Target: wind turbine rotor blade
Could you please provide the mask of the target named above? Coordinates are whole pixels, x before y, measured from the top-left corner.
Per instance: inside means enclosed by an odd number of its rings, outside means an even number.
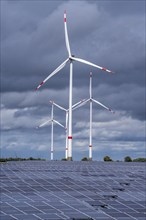
[[[90,72],[90,78],[89,91],[89,96],[91,100],[92,97],[92,72]]]
[[[89,100],[90,102],[90,99],[86,99],[88,100],[83,101],[75,107],[72,109],[74,110],[81,107],[82,106],[84,106]]]
[[[102,70],[106,71],[110,73],[114,73],[112,71],[105,68],[97,65],[85,60],[79,58],[73,57],[71,57],[71,59],[85,64],[95,67]]]
[[[65,126],[58,122],[59,121],[53,120],[55,123],[64,128],[65,128]]]
[[[58,67],[46,78],[45,79],[44,81],[39,84],[39,86],[35,89],[37,90],[48,80],[58,72],[65,66],[69,59],[70,58],[67,59]]]
[[[67,110],[54,102],[53,103],[54,105],[60,109],[65,111]],[[51,103],[53,102],[51,101],[50,101]]]
[[[72,104],[72,109],[73,109],[78,105],[84,102],[86,99],[84,99],[78,102],[73,105]],[[69,111],[69,109],[66,110]]]
[[[84,102],[86,99],[84,99],[76,103],[71,107],[74,108],[78,105]]]
[[[67,28],[67,24],[66,11],[64,13],[64,23],[65,33],[65,37],[66,47],[70,58],[71,54],[71,53],[69,41]]]
[[[53,120],[49,119],[49,120],[41,124],[37,127],[35,128],[38,128],[42,127]]]
[[[114,111],[109,108],[98,101],[97,101],[94,99],[91,100],[96,103],[109,111],[113,113],[116,113]]]

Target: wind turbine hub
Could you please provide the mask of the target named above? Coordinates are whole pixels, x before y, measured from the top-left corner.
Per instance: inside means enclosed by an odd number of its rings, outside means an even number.
[[[73,55],[72,54],[70,58],[69,56],[69,60],[72,61],[73,61],[72,57],[76,57]]]

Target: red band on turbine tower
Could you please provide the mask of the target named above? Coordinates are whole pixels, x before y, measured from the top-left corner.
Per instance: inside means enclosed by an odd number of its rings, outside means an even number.
[[[89,145],[90,148],[92,148],[92,145]]]
[[[68,139],[72,139],[72,136],[68,136]]]

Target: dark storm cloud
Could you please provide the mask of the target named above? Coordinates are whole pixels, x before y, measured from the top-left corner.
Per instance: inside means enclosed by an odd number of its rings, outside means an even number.
[[[115,111],[126,111],[127,115],[130,115],[134,118],[138,118],[141,120],[145,120],[145,88],[138,86],[135,84],[122,84],[118,86],[113,86],[105,84],[99,84],[96,74],[93,74],[93,98],[94,98]],[[29,112],[29,114],[42,115],[42,117],[45,112],[46,114],[51,107],[48,100],[52,100],[54,101],[62,106],[67,109],[68,107],[68,88],[60,90],[48,89],[37,93],[33,92],[22,92],[24,93],[11,92],[5,93],[1,95],[1,99],[2,107],[10,109],[16,108],[23,113],[23,109],[25,109],[25,113]],[[78,88],[73,88],[73,104],[83,99],[89,99],[89,74],[84,76],[88,81],[84,87]],[[87,109],[87,105],[83,107]],[[26,110],[27,107],[27,112]]]
[[[131,83],[138,83],[143,84],[143,76],[139,77],[139,72],[144,76],[144,18],[143,14],[125,13],[123,17],[116,15],[116,20],[111,11],[119,5],[112,4],[104,8],[100,2],[94,2],[91,4],[84,1],[74,2],[70,1],[62,4],[58,4],[57,8],[50,3],[55,10],[45,12],[42,16],[41,7],[39,14],[36,13],[39,3],[34,6],[32,2],[28,11],[29,1],[22,4],[17,2],[11,3],[5,3],[4,7],[4,11],[2,15],[2,33],[4,33],[2,44],[2,78],[3,82],[2,87],[3,91],[27,91],[32,90],[64,60],[67,56],[64,39],[63,12],[64,8],[67,8],[68,14],[68,29],[72,51],[75,55],[111,69],[120,74],[114,77],[110,80],[108,76],[105,80],[108,84],[120,84],[122,80]],[[78,87],[81,82],[87,81],[81,73],[90,71],[99,72],[98,81],[102,83],[104,74],[99,70],[80,64],[74,64],[76,73],[74,77],[75,82],[74,85]],[[69,68],[67,67],[60,72],[59,76],[46,83],[44,88],[49,87],[63,88],[69,86],[64,80],[68,74]],[[66,74],[62,75],[64,71]]]
[[[94,4],[95,2],[100,6],[105,8],[108,12],[114,16],[114,15],[117,16],[117,15],[119,16],[123,16],[127,14],[141,14],[143,12],[144,14],[145,8],[145,2],[144,0],[140,0],[140,2],[136,0],[126,0],[126,4],[125,5],[125,1],[118,0],[114,1],[116,0],[111,1],[106,0],[102,1],[93,1]]]

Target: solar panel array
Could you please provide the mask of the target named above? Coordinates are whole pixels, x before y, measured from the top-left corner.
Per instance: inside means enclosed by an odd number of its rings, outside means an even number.
[[[59,220],[63,219],[82,220],[89,220],[93,219],[104,220],[109,220],[113,219],[122,220],[130,220],[135,219],[142,220],[146,220],[146,191],[145,184],[146,182],[145,163],[105,162],[84,162],[62,161],[20,161],[1,164],[1,198],[0,202],[1,208],[0,219],[5,220],[17,219],[22,220],[34,220],[38,219]]]

